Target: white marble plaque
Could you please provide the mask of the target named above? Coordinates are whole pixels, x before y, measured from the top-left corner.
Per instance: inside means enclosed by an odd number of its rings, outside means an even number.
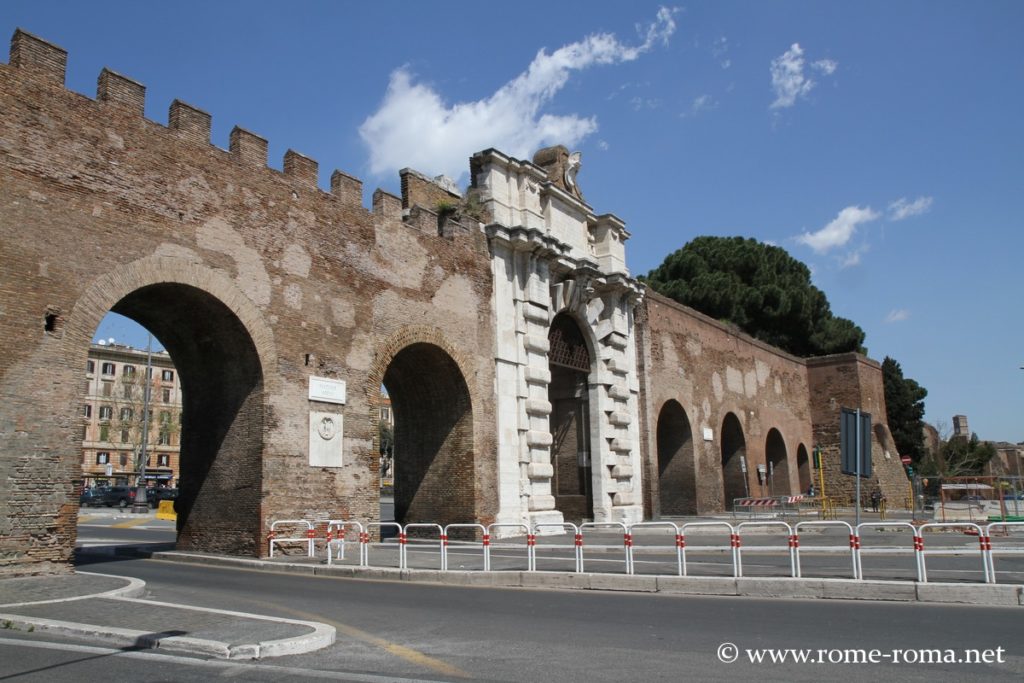
[[[316,467],[342,467],[343,439],[343,415],[336,413],[310,411],[309,445],[309,465]]]
[[[309,379],[308,399],[317,401],[344,405],[346,402],[346,384],[344,381],[312,376]]]
[[[703,437],[704,441],[713,441],[714,435],[713,429],[705,427],[703,430]]]

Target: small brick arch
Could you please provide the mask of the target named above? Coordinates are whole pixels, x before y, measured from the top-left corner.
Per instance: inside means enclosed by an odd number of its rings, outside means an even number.
[[[671,399],[666,401],[659,412],[656,430],[656,443],[658,470],[658,483],[661,515],[672,516],[697,514],[696,484],[696,472],[692,429],[685,410],[678,401]]]
[[[746,457],[746,441],[740,421],[735,413],[729,411],[723,419],[721,431],[721,459],[724,505],[727,510],[731,508],[734,499],[746,496],[745,476],[742,469],[742,459]]]
[[[772,428],[767,435],[765,443],[765,451],[766,461],[772,465],[769,491],[773,495],[791,495],[789,456],[784,438],[778,429]]]
[[[379,386],[388,388],[394,419],[394,476],[395,520],[401,523],[460,523],[475,519],[479,512],[475,487],[476,447],[474,411],[479,402],[474,401],[467,380],[468,359],[435,327],[411,326],[400,330],[379,344],[368,373],[367,402],[371,410],[370,420],[375,442],[379,437]]]

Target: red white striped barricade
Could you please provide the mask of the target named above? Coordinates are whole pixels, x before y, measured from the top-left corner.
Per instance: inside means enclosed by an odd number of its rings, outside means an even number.
[[[436,546],[439,560],[439,568],[444,572],[445,554],[444,550],[447,540],[443,527],[435,523],[411,523],[405,525],[405,545],[406,563],[404,568],[409,568],[408,563],[409,546],[415,546],[417,553],[422,549],[429,550],[433,548],[432,539],[424,538],[410,538],[410,530],[417,529],[429,530],[436,533],[438,538]]]
[[[645,544],[638,543],[638,537],[635,530],[641,530],[650,529],[654,530],[661,529],[666,529],[671,531],[673,535],[672,543],[675,548],[677,571],[677,575],[683,576],[683,546],[681,543],[682,538],[678,526],[674,523],[666,521],[656,521],[654,522],[640,522],[630,525],[630,533],[633,539],[634,567],[635,565],[635,555],[638,550],[642,552],[648,549],[652,549],[659,552],[663,546],[652,546]],[[646,536],[646,534],[641,533],[640,536]]]
[[[476,546],[478,542],[456,541],[452,541],[452,530],[469,529],[479,532],[480,539],[479,544],[481,548],[483,561],[483,571],[490,571],[489,554],[488,550],[490,543],[490,538],[486,528],[482,524],[472,523],[461,523],[457,524],[450,524],[444,527],[442,549],[442,571],[448,571],[449,565],[449,548],[451,544],[455,543],[460,546],[467,545]]]
[[[358,566],[367,566],[367,556],[368,534],[361,523],[349,520],[329,520],[327,528],[327,541],[326,545],[328,566],[333,563],[333,559],[344,560],[346,544],[350,542],[356,542],[358,549]],[[353,530],[357,536],[351,541],[347,540]],[[332,549],[337,551],[337,557],[332,553]]]
[[[279,520],[272,522],[268,536],[269,557],[273,558],[275,545],[280,545],[284,543],[302,543],[306,545],[308,558],[314,556],[314,549],[315,533],[313,525],[310,521],[303,519],[298,520]],[[281,533],[289,534],[282,538]]]
[[[716,521],[712,522],[696,522],[684,523],[680,528],[680,539],[676,542],[681,546],[682,560],[682,576],[688,576],[687,559],[687,552],[689,548],[686,541],[687,532],[692,529],[699,528],[723,528],[728,531],[729,545],[725,546],[697,546],[702,551],[728,551],[732,566],[732,576],[736,578],[737,566],[737,546],[739,538],[732,524],[724,521]]]
[[[1017,528],[1024,532],[1024,522],[996,522],[988,524],[985,528],[985,537],[979,537],[979,542],[981,543],[988,558],[988,563],[989,575],[992,583],[996,583],[996,572],[994,564],[994,554],[1007,555],[1024,555],[1024,548],[1007,547],[992,543],[993,530],[998,527],[1003,529],[1004,535],[1008,535],[1011,533],[1008,528]]]
[[[602,528],[614,527],[621,530],[622,538],[622,547],[624,551],[626,575],[633,575],[632,537],[626,524],[617,522],[586,522],[580,525],[579,529],[581,536],[585,535],[588,529],[594,530]],[[619,547],[618,545],[604,545],[596,544],[587,546],[596,549],[613,550]],[[580,571],[583,571],[583,557],[581,550],[580,559]]]
[[[562,523],[540,523],[534,525],[533,530],[535,536],[543,536],[543,529],[557,529],[563,534],[568,530],[572,535],[572,544],[543,543],[543,548],[547,550],[568,550],[572,551],[574,560],[574,571],[580,574],[583,570],[582,552],[583,544],[583,538],[580,529],[573,523],[564,522]],[[538,550],[535,547],[535,558]]]
[[[857,526],[855,532],[859,542],[856,552],[857,558],[858,575],[860,579],[864,579],[863,564],[863,554],[881,554],[891,555],[896,554],[913,554],[915,563],[916,580],[920,581],[922,573],[921,558],[918,548],[918,527],[908,522],[864,522]],[[901,547],[867,548],[865,542],[871,536],[865,536],[864,531],[872,528],[879,529],[904,528],[909,529],[911,533],[912,543],[910,547]]]
[[[486,546],[487,559],[488,565],[490,565],[492,549],[495,547],[495,530],[508,529],[513,529],[524,532],[526,541],[527,561],[527,571],[532,572],[536,571],[535,551],[536,539],[530,527],[524,523],[495,523],[487,526],[487,535],[491,540],[490,544]],[[510,547],[503,543],[500,548]]]
[[[937,549],[931,548],[925,549],[924,534],[926,530],[945,528],[955,530],[965,530],[980,539],[988,536],[978,524],[970,522],[949,522],[947,523],[928,523],[921,525],[918,529],[918,536],[915,543],[920,561],[920,582],[927,582],[926,555],[960,556],[972,554],[977,551],[981,556],[984,581],[989,584],[991,580],[989,573],[989,559],[984,541],[980,541],[978,546],[972,548],[964,545],[952,546],[942,546]],[[963,538],[958,533],[955,538]]]
[[[398,550],[398,569],[406,569],[406,534],[401,524],[394,522],[367,522],[365,526],[367,535],[369,537],[371,530],[375,528],[382,532],[386,528],[393,528],[397,530]],[[371,566],[369,562],[369,542],[367,539],[366,558],[366,564],[363,566]],[[381,534],[381,540],[383,540],[383,534]]]
[[[851,557],[852,579],[860,579],[858,562],[859,538],[851,525],[845,521],[837,520],[828,520],[826,521],[808,521],[798,522],[794,527],[795,574],[796,578],[802,578],[801,555],[801,548],[799,536],[802,529],[820,527],[835,527],[844,529],[847,533],[848,539],[848,546],[839,545],[833,546],[811,546],[815,550],[829,552],[840,552],[848,549]]]
[[[756,527],[782,528],[784,532],[790,561],[790,576],[796,579],[796,560],[795,555],[798,539],[790,525],[782,521],[753,521],[739,523],[735,528],[735,536],[739,539],[735,546],[736,570],[736,577],[743,577],[742,551],[743,547],[742,540],[742,533],[744,529]],[[756,545],[745,546],[748,551],[772,553],[781,550],[782,546]]]

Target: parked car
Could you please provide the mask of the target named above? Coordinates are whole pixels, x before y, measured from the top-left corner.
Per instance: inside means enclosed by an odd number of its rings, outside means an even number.
[[[114,486],[99,491],[95,499],[96,502],[89,504],[94,505],[101,505],[109,507],[117,506],[123,509],[133,502],[136,494],[135,487],[123,486]]]
[[[160,488],[147,489],[146,493],[148,505],[152,508],[157,508],[160,502],[166,500],[176,501],[178,494],[178,488],[173,488],[162,487]]]
[[[79,501],[81,507],[89,507],[98,506],[102,504],[99,500],[101,493],[106,489],[98,487],[98,488],[85,488],[80,495]]]

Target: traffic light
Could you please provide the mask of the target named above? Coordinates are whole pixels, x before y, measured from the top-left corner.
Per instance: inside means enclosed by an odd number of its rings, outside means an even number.
[[[908,465],[907,467],[907,471],[908,477],[912,477],[914,473],[913,468],[913,467]]]
[[[815,446],[813,450],[813,465],[814,469],[821,469],[821,450],[819,446]]]

